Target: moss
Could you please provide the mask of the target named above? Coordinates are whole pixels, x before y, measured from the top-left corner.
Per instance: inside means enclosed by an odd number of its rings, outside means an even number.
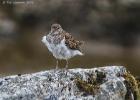
[[[101,83],[103,83],[105,78],[106,78],[106,74],[103,72],[97,70],[95,71],[96,73],[97,78],[96,79],[97,83],[103,84]]]
[[[140,77],[136,77],[136,78],[138,85],[139,94],[138,95],[138,99],[136,100],[140,100]]]
[[[140,94],[139,87],[139,83],[133,75],[128,71],[124,74],[125,81],[124,82],[125,86],[126,84],[127,92],[125,98],[128,100],[132,99],[131,98],[131,94],[135,95],[134,96],[134,100],[137,100],[138,98],[139,92]]]
[[[84,94],[91,95],[95,95],[97,92],[98,94],[98,92],[100,89],[100,84],[102,84],[102,81],[103,83],[105,77],[106,77],[105,73],[104,73],[100,71],[96,70],[95,73],[96,71],[96,78],[95,75],[91,74],[88,74],[88,78],[87,81],[81,80],[83,79],[77,78],[76,77],[75,82],[77,86],[80,91],[84,92]]]
[[[139,92],[140,93],[140,77],[136,77],[137,82],[138,86]],[[140,95],[140,94],[139,94],[139,95]]]
[[[80,79],[76,79],[76,81],[75,81],[77,86],[79,90],[84,92],[85,95],[85,93],[91,95],[95,95],[95,93],[97,93],[99,89],[99,86],[97,85],[90,84],[86,81],[84,81]]]
[[[81,78],[77,77],[75,80],[77,86],[80,91],[84,92],[84,94],[90,95],[94,95],[98,93],[99,90],[100,92],[100,85],[107,80],[104,79],[106,78],[106,74],[103,72],[97,70],[95,71],[96,75],[90,74],[88,74],[88,78],[87,81],[82,80]],[[140,87],[140,80],[136,80],[136,78],[128,71],[125,73],[124,74],[124,75],[120,76],[125,78],[125,79],[124,83],[127,89],[127,92],[125,98],[126,100],[130,100],[132,99],[132,95],[131,94],[135,95],[134,96],[134,100],[140,100],[140,89],[139,91]],[[118,74],[117,76],[119,77]]]

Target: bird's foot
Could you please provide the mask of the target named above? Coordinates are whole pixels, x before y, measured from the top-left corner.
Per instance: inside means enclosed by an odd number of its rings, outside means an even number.
[[[69,71],[68,68],[64,67],[66,68],[61,69],[61,70],[65,75],[66,77]]]

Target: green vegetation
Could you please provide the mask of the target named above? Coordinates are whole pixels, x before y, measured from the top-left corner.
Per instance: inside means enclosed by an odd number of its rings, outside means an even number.
[[[89,76],[87,81],[81,80],[83,79],[77,78],[75,81],[77,86],[79,90],[84,92],[84,94],[95,95],[96,92],[97,94],[100,89],[100,84],[103,84],[101,83],[105,80],[103,79],[107,76],[102,72],[100,72],[97,70],[95,71],[97,76],[96,78],[95,76],[91,74],[87,75]]]
[[[87,80],[88,81],[85,81],[80,78],[75,79],[76,84],[79,90],[84,92],[84,94],[90,95],[94,95],[100,91],[100,86],[104,81],[105,83],[105,77],[106,77],[105,73],[101,72],[97,70],[96,71],[95,70],[96,74],[97,77],[94,76],[96,75],[91,74],[87,76],[89,76]],[[131,100],[132,96],[132,94],[134,95],[134,99],[136,100],[140,100],[140,81],[135,78],[128,70],[127,72],[122,75],[122,77],[126,78],[125,79],[124,83],[126,87],[127,91],[126,96],[125,94],[125,99],[127,100]],[[117,76],[120,77],[120,75]]]
[[[127,90],[126,96],[125,99],[129,100],[132,92],[134,94],[134,98],[137,100],[138,99],[139,100],[140,98],[139,99],[140,91],[139,89],[140,83],[137,79],[136,81],[136,79],[128,70],[123,76],[125,79],[124,83],[125,83]]]

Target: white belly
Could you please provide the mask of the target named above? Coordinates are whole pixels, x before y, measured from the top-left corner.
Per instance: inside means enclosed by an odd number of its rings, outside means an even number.
[[[48,43],[47,39],[46,41],[46,36],[44,36],[42,40],[43,44],[44,42],[45,44],[48,48],[51,53],[52,53],[55,58],[60,59],[69,59],[74,56],[79,55],[84,55],[78,50],[72,50],[68,48],[65,44],[65,39],[63,39],[60,43],[56,45],[52,43]]]

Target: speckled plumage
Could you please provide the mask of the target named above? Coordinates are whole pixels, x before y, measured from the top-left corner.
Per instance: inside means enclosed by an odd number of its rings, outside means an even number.
[[[77,55],[83,55],[83,54],[80,49],[80,45],[83,43],[79,41],[74,39],[69,33],[65,32],[59,24],[54,24],[51,26],[51,30],[48,35],[43,37],[42,41],[48,48],[48,49],[53,55],[56,59],[60,59],[67,60]]]

